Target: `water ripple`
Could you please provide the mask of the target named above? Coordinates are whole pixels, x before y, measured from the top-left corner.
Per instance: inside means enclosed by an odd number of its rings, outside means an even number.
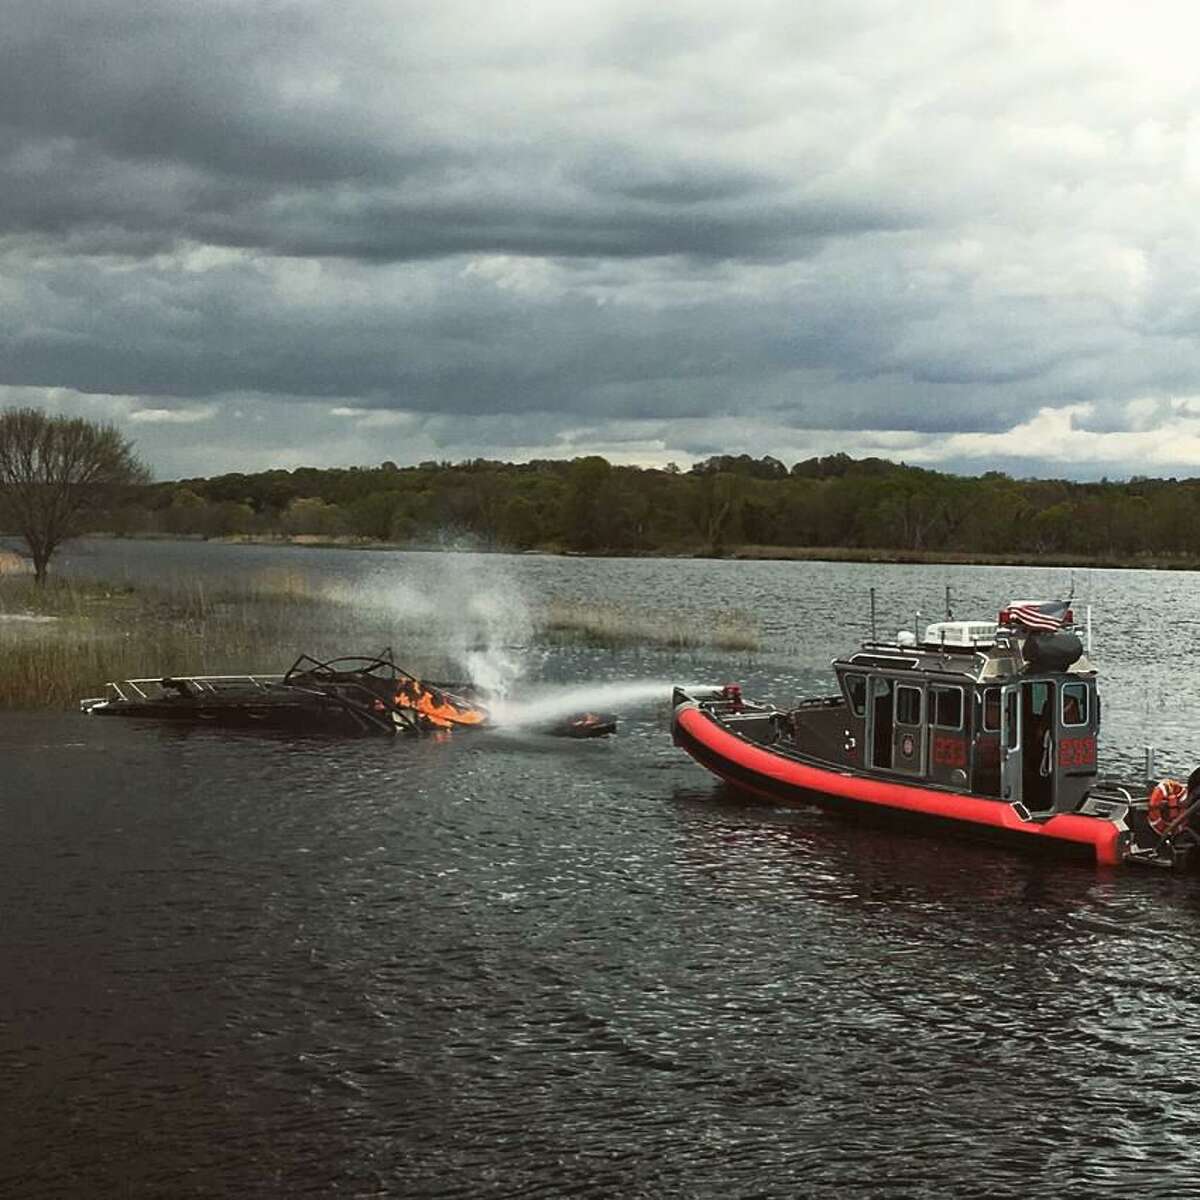
[[[1200,891],[1195,880],[1067,866],[750,802],[714,782],[671,747],[660,706],[632,711],[615,740],[590,746],[529,735],[356,745],[215,736],[70,717],[7,717],[0,725],[0,963],[0,1075],[8,1101],[0,1192],[12,1197],[209,1195],[368,1196],[1178,1196],[1190,1194],[1200,1133],[1195,965],[1200,958]],[[856,619],[833,601],[861,579],[843,571],[802,596],[817,648],[686,666],[785,695],[821,684],[829,642]],[[1134,668],[1167,678],[1154,638],[1130,626],[1127,657],[1105,646],[1119,688],[1107,710],[1109,748],[1134,763],[1147,722]],[[545,682],[667,677],[674,659],[567,650],[542,662]],[[795,564],[760,564],[736,577],[756,582],[780,638],[797,606]],[[1025,574],[957,574],[960,590],[1030,592]],[[727,575],[736,564],[683,564],[671,587]],[[1133,572],[1102,580],[1135,607],[1146,599]],[[643,567],[582,565],[600,583]],[[896,574],[907,606],[921,576]],[[1187,697],[1169,720],[1192,726]]]

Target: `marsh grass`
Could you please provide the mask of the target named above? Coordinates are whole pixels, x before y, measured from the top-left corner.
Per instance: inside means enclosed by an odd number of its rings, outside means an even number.
[[[321,644],[311,652],[332,654],[341,629],[335,618],[345,615],[332,605],[323,613],[318,599],[289,582],[251,580],[248,589],[214,588],[191,578],[156,587],[132,587],[52,577],[43,588],[22,576],[0,576],[0,709],[73,708],[81,697],[101,695],[108,680],[176,673],[282,672],[301,649],[309,649],[308,636],[316,636]]]
[[[387,604],[385,596],[367,599],[289,569],[269,568],[234,584],[187,578],[139,587],[53,577],[41,588],[22,572],[0,574],[0,709],[74,709],[82,697],[102,695],[106,681],[173,674],[282,673],[302,651],[320,657],[377,652],[390,644],[405,667],[434,678],[453,678],[460,667],[450,648],[470,641],[463,612],[408,611],[404,604]],[[612,604],[553,601],[533,613],[532,644],[625,648],[641,645],[684,651],[707,648],[751,652],[758,648],[757,628],[737,611],[665,612]]]
[[[684,611],[647,610],[614,603],[552,601],[539,612],[538,626],[549,641],[571,641],[616,648],[648,644],[682,651],[709,647],[722,650],[752,652],[759,648],[758,629],[750,617],[736,610]]]

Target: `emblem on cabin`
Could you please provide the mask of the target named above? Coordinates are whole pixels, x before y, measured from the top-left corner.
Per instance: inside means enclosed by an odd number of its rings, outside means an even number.
[[[905,734],[902,739],[901,744],[901,752],[904,757],[910,758],[914,755],[915,745],[913,735]]]

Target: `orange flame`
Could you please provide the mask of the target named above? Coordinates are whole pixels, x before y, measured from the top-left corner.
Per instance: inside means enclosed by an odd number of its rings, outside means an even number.
[[[478,725],[487,721],[487,713],[481,709],[473,708],[462,701],[431,689],[416,680],[407,680],[400,683],[395,694],[396,706],[412,708],[438,728],[451,728],[456,725]]]

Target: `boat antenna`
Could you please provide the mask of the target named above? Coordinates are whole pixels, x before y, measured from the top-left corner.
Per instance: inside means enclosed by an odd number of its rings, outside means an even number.
[[[873,642],[877,641],[876,620],[876,589],[872,586],[869,590],[870,594],[870,612],[871,638]]]
[[[946,620],[954,620],[952,609],[951,600],[951,586],[946,584],[945,591],[945,602]]]

